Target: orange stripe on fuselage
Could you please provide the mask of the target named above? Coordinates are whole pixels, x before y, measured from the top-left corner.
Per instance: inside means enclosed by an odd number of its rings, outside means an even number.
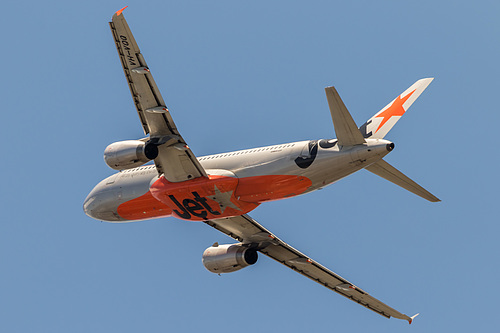
[[[147,193],[137,198],[130,200],[119,205],[117,209],[117,213],[123,218],[130,220],[138,220],[162,217],[172,215],[172,209],[168,206],[162,203],[155,199],[149,191]]]
[[[215,219],[242,215],[247,213],[256,208],[259,204],[238,200],[234,195],[239,179],[234,177],[215,175],[208,175],[208,177],[201,177],[186,181],[173,183],[168,181],[163,176],[151,185],[150,191],[155,198],[171,208],[173,216],[181,219],[193,221],[198,221]]]
[[[213,184],[217,184],[222,192],[230,190],[230,186],[225,190],[224,182],[237,182],[233,195],[234,204],[238,204],[242,211],[237,211],[230,208],[223,214],[216,216],[206,216],[209,218],[218,218],[243,214],[252,210],[258,206],[261,202],[277,200],[283,199],[304,193],[312,184],[311,180],[303,176],[287,175],[266,175],[264,176],[259,176],[240,178],[233,178],[221,176],[209,176],[211,179],[203,178],[199,178],[184,182],[174,183],[170,183],[164,179],[158,182],[151,188],[157,191],[161,191],[154,194],[166,198],[169,194],[174,193],[185,192],[189,194],[193,191],[197,191],[201,196],[213,195],[213,191],[206,193],[205,185],[210,185],[209,189],[213,190]],[[130,200],[119,205],[117,212],[120,216],[128,220],[140,220],[154,218],[164,217],[173,215],[173,209],[155,198],[149,191],[147,193],[137,198]],[[193,218],[190,220],[204,220]]]
[[[304,193],[312,184],[311,180],[306,177],[291,175],[268,175],[264,176],[260,176],[240,178],[235,194],[238,199],[242,201],[259,203],[266,201],[279,200]]]

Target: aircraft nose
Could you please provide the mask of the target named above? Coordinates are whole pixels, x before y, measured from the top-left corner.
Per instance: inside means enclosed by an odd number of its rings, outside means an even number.
[[[93,193],[93,190],[86,198],[83,204],[83,209],[86,215],[92,218],[96,218],[92,212],[96,210],[96,197]]]
[[[83,209],[86,215],[92,218],[97,220],[114,222],[121,221],[125,220],[119,216],[117,212],[117,208],[119,204],[118,195],[117,190],[112,188],[107,188],[101,182],[91,191],[84,201],[83,205]]]

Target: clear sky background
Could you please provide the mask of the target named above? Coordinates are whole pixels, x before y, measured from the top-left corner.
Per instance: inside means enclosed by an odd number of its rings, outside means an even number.
[[[491,332],[497,330],[500,292],[498,192],[499,183],[498,124],[500,3],[494,1],[99,1],[5,1],[2,5],[2,46],[1,59],[2,133],[0,252],[0,332],[301,332],[306,331],[369,332]],[[83,200],[96,183],[114,172],[103,163],[102,154],[107,144],[143,135],[107,24],[115,10],[130,5],[124,13],[182,134],[197,156],[259,146],[335,136],[323,88],[334,84],[358,124],[364,122],[419,78],[436,78],[387,137],[397,144],[387,160],[444,201],[434,205],[364,170],[318,192],[261,206],[250,214],[282,239],[401,312],[411,315],[421,312],[414,324],[383,318],[261,255],[257,265],[220,277],[207,271],[201,263],[202,252],[214,242],[229,243],[233,240],[201,223],[190,223],[170,218],[118,225],[94,221],[82,212]]]

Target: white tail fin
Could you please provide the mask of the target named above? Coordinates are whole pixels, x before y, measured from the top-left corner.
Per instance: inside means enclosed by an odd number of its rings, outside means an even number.
[[[401,117],[426,88],[434,78],[426,78],[417,81],[400,95],[360,127],[360,130],[365,138],[382,139],[387,134]]]

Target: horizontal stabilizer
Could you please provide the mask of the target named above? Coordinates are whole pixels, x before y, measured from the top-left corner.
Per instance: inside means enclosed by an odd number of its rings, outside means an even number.
[[[423,198],[432,202],[437,202],[442,201],[436,197],[412,180],[399,171],[384,160],[381,160],[365,168],[367,170],[397,185]]]
[[[334,87],[327,87],[325,90],[334,126],[339,145],[344,146],[352,146],[362,144],[366,142],[349,112],[343,102],[338,93]]]

